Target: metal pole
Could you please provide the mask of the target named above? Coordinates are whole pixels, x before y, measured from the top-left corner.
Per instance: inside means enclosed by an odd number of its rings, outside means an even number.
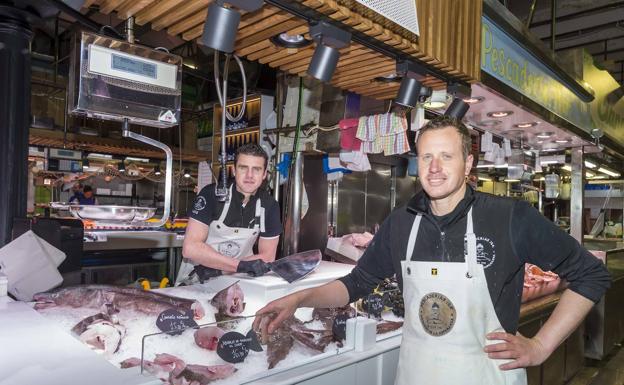
[[[573,148],[571,152],[571,182],[570,205],[570,235],[582,244],[583,242],[583,224],[584,190],[584,156],[582,147],[580,148]]]
[[[127,40],[129,43],[133,44],[135,43],[134,26],[134,16],[131,16],[126,20]]]
[[[277,128],[275,144],[276,148],[275,153],[275,166],[276,166],[273,178],[273,184],[274,188],[273,193],[274,199],[279,202],[280,194],[280,174],[277,169],[277,165],[280,160],[280,154],[279,150],[280,140],[280,135],[279,130],[283,125],[283,108],[285,97],[284,89],[286,78],[284,73],[277,74],[277,84],[275,102],[276,100],[276,128]]]
[[[303,192],[303,154],[300,150],[295,153],[295,162],[293,171],[291,176],[293,184],[291,202],[291,210],[289,214],[291,218],[291,234],[287,248],[287,255],[288,255],[298,252],[299,237],[301,224],[301,208]]]
[[[555,49],[556,33],[556,0],[551,0],[551,26],[550,30],[551,34],[551,49],[554,53]]]
[[[13,219],[26,217],[27,209],[28,174],[28,137],[30,122],[31,84],[31,67],[30,44],[33,35],[29,19],[35,16],[25,11],[4,4],[0,4],[0,71],[3,81],[0,91],[0,227],[0,247],[11,241]]]

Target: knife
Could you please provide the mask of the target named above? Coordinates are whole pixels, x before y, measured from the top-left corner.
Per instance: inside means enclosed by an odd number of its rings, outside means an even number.
[[[303,278],[315,270],[320,263],[322,256],[321,251],[317,249],[297,253],[284,257],[273,262],[267,263],[269,269],[282,278],[291,283]]]

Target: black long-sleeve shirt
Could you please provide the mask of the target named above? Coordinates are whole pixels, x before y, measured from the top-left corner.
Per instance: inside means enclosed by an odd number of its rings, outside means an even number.
[[[431,213],[429,197],[423,191],[419,192],[405,205],[394,210],[384,222],[356,266],[350,274],[340,279],[347,287],[351,302],[367,294],[384,278],[396,275],[402,289],[401,261],[405,260],[408,238],[415,216],[419,214],[423,215],[412,257],[413,261],[464,262],[464,238],[469,208],[473,206],[473,226],[477,241],[477,261],[483,265],[490,294],[497,315],[504,329],[511,334],[517,331],[522,294],[525,263],[532,263],[547,271],[553,271],[568,281],[570,289],[595,302],[601,298],[610,284],[610,276],[602,262],[592,255],[573,238],[544,217],[526,202],[475,191],[468,187],[464,198],[452,212],[439,218]]]

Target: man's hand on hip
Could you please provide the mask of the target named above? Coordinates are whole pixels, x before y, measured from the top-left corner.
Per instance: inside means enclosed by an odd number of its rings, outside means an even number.
[[[545,361],[551,353],[541,342],[538,338],[527,338],[518,333],[515,335],[503,332],[494,332],[486,335],[487,340],[496,340],[501,341],[487,346],[484,349],[490,359],[508,359],[513,360],[498,367],[502,370],[509,370],[513,369],[539,365]]]
[[[237,268],[237,273],[247,273],[248,275],[256,277],[264,275],[266,273],[270,270],[269,265],[260,259],[255,259],[257,260],[240,261]]]

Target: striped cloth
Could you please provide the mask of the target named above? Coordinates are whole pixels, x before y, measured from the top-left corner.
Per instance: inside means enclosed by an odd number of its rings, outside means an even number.
[[[360,117],[357,130],[356,137],[362,141],[362,151],[365,153],[384,153],[384,155],[390,155],[401,154],[409,151],[409,145],[406,132],[408,126],[406,117],[403,114],[387,113]]]

